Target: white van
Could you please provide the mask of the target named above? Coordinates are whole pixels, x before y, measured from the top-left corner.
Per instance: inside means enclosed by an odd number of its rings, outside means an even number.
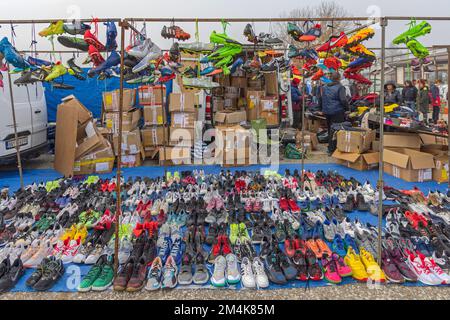
[[[46,101],[42,83],[39,82],[32,85],[22,86],[12,85],[18,137],[22,159],[32,158],[37,157],[48,150],[47,128],[48,126]],[[15,138],[11,105],[8,76],[5,73],[3,76],[4,88],[0,90],[0,163],[4,164],[16,162],[17,160],[15,144]],[[11,75],[12,81],[20,77],[19,73]]]

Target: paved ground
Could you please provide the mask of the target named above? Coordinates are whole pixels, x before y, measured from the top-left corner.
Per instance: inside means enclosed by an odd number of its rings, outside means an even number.
[[[67,300],[127,300],[131,299],[142,300],[180,300],[184,299],[201,300],[214,300],[218,299],[231,300],[247,300],[251,299],[266,300],[353,300],[379,300],[383,299],[390,300],[450,300],[450,287],[407,287],[395,285],[388,285],[384,286],[380,289],[369,289],[365,284],[353,284],[355,285],[337,286],[331,286],[308,289],[310,290],[300,289],[268,290],[262,291],[246,290],[242,290],[238,292],[230,290],[181,290],[150,292],[143,291],[138,293],[122,293],[111,291],[100,293],[10,293],[1,295],[0,300],[52,300],[56,299]]]

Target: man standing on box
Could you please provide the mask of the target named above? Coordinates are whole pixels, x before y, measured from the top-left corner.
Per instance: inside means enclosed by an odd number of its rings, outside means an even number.
[[[336,150],[336,144],[332,142],[334,133],[332,129],[333,124],[345,122],[345,113],[349,107],[345,87],[340,83],[341,75],[337,72],[333,72],[329,78],[331,82],[322,86],[320,92],[320,97],[319,102],[322,112],[325,116],[327,121],[329,142],[328,149],[328,154],[330,155]]]
[[[293,120],[293,127],[299,129],[301,129],[302,121],[302,98],[301,93],[299,87],[300,81],[298,78],[294,78],[291,84],[291,98],[292,102]]]

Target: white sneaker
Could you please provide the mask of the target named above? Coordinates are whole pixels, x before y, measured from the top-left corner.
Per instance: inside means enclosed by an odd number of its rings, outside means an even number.
[[[265,271],[264,266],[262,262],[259,257],[257,257],[253,259],[253,264],[252,264],[256,282],[257,287],[260,288],[267,288],[269,285],[269,280]]]
[[[92,244],[93,243],[89,242],[86,244],[82,245],[73,259],[73,263],[77,263],[80,264],[84,263],[87,257],[93,250]]]
[[[119,264],[124,264],[130,256],[133,246],[131,242],[127,239],[123,239],[120,244],[119,252],[118,254]]]
[[[435,276],[439,279],[440,279],[442,284],[450,284],[450,275],[444,272],[436,263],[433,259],[426,257],[422,257],[422,260],[424,263]]]
[[[223,256],[220,255],[215,259],[214,264],[214,270],[213,274],[211,278],[211,284],[216,287],[224,287],[226,284],[226,275],[225,277],[227,261],[226,260]]]
[[[253,273],[252,265],[248,258],[244,257],[241,262],[241,269],[242,285],[247,288],[255,288],[256,286],[256,282],[255,277]]]
[[[348,218],[347,218],[341,222],[340,225],[342,229],[343,234],[344,232],[344,238],[346,233],[347,234],[353,238],[355,237],[355,231],[353,230],[351,222],[348,221]]]
[[[241,275],[239,271],[237,257],[233,254],[231,253],[226,256],[227,272],[226,271],[227,276],[227,283],[230,284],[238,284],[241,279]]]
[[[97,244],[94,250],[87,256],[85,260],[85,264],[95,264],[101,255],[103,251],[103,247],[102,246]]]
[[[440,279],[432,273],[430,269],[424,264],[418,256],[414,256],[413,254],[409,254],[405,262],[411,270],[415,273],[418,278],[418,282],[419,281],[427,285],[440,285],[443,281]]]
[[[39,250],[41,243],[39,239],[35,239],[27,249],[23,251],[21,255],[21,259],[24,265],[27,261],[27,260],[31,259],[38,250]]]
[[[42,260],[50,255],[52,250],[52,247],[49,240],[45,241],[42,241],[40,246],[37,252],[29,259],[25,262],[23,263],[24,267],[31,268],[37,268],[37,267],[42,261]]]
[[[75,256],[76,255],[81,244],[79,239],[77,240],[71,240],[68,246],[66,246],[63,252],[61,259],[64,264],[67,264],[72,262]]]

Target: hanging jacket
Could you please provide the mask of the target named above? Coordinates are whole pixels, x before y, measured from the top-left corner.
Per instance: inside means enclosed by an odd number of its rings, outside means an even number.
[[[417,108],[420,112],[424,113],[428,113],[429,111],[429,106],[431,103],[430,92],[428,88],[429,87],[425,87],[421,89],[420,89],[418,93],[417,100]]]
[[[321,87],[320,103],[322,111],[325,115],[334,115],[345,112],[348,108],[349,104],[347,99],[345,87],[338,82],[332,82]]]

